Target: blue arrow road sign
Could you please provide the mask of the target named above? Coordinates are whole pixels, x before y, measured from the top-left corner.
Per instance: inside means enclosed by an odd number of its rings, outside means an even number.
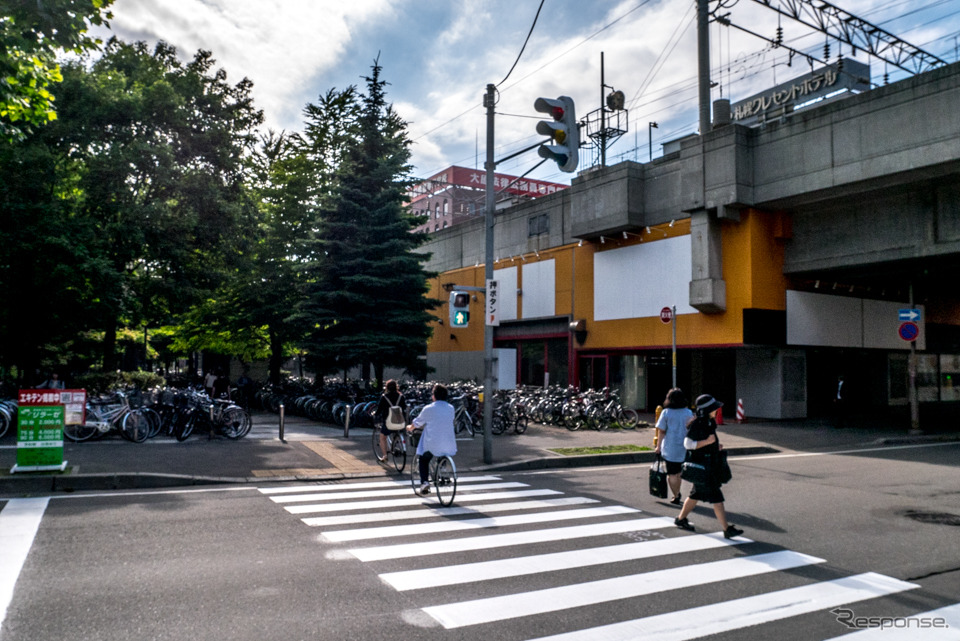
[[[917,322],[921,319],[921,311],[918,309],[900,309],[898,312],[898,321]]]

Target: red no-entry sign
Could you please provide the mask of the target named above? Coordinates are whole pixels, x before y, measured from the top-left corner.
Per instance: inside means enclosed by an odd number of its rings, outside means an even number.
[[[672,321],[672,311],[670,307],[663,307],[660,312],[660,319],[663,323],[668,324]]]

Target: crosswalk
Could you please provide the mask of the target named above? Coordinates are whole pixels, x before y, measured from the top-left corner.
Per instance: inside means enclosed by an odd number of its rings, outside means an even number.
[[[788,638],[835,638],[847,641],[886,641],[894,639],[960,639],[960,603],[857,627],[841,620],[856,604],[915,590],[919,585],[871,572],[846,577],[825,569],[826,560],[796,551],[772,548],[743,537],[727,540],[719,533],[689,533],[674,528],[672,517],[653,516],[627,505],[608,505],[592,497],[570,495],[490,475],[461,476],[455,506],[442,509],[434,496],[415,496],[408,481],[388,480],[321,485],[263,487],[258,490],[306,525],[318,529],[320,544],[339,547],[340,555],[371,567],[386,587],[411,596],[431,623],[449,630],[466,629],[488,631],[498,624],[514,624],[511,639],[521,630],[525,639],[579,641],[630,639],[687,640],[766,624],[774,631],[778,622],[807,615],[828,616],[832,631]],[[668,611],[648,605],[665,602],[659,595],[685,594],[691,590],[693,602],[677,597],[668,602],[681,605]],[[733,584],[743,597],[723,599],[721,587]],[[590,608],[604,608],[602,615],[590,616]]]

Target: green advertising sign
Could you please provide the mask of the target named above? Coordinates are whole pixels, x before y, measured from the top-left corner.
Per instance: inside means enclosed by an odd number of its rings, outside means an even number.
[[[64,469],[63,456],[63,432],[65,409],[63,405],[22,405],[18,412],[17,464],[12,471],[31,471],[57,469]]]

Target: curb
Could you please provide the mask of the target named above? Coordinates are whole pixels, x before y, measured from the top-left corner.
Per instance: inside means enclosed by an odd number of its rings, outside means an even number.
[[[576,456],[555,456],[498,464],[474,467],[467,471],[519,471],[549,469],[553,468],[558,469],[581,467],[592,467],[608,465],[622,465],[651,463],[656,460],[656,453],[652,451],[620,453],[610,454],[596,454]],[[730,456],[745,456],[778,453],[778,449],[766,446],[724,448]]]

